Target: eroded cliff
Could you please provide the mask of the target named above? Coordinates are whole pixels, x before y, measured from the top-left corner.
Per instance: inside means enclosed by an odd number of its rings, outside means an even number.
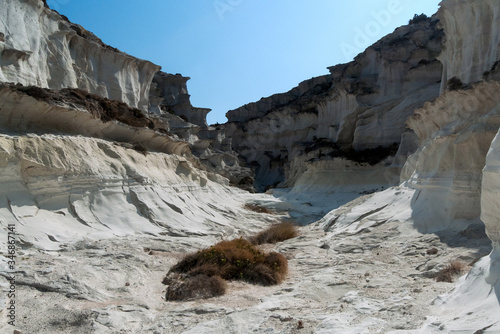
[[[3,315],[10,275],[16,275],[16,300],[19,310],[18,327],[27,332],[104,333],[121,331],[139,333],[207,333],[223,331],[296,333],[300,326],[315,333],[409,333],[498,332],[500,289],[499,234],[500,84],[498,44],[500,33],[498,6],[494,0],[446,0],[436,17],[399,28],[367,49],[351,63],[330,67],[330,74],[308,80],[286,93],[274,95],[229,112],[229,124],[208,127],[205,120],[208,109],[192,107],[186,85],[188,77],[159,72],[159,67],[110,48],[89,32],[47,8],[42,0],[3,1],[0,16],[0,214],[2,253],[6,246],[8,224],[15,226],[19,257],[17,271],[10,271],[3,256],[0,265]],[[291,269],[285,285],[268,288],[230,281],[228,295],[210,299],[173,303],[163,301],[162,275],[181,257],[222,239],[241,237],[282,219],[314,224],[300,229],[301,236],[271,247],[287,256]],[[441,270],[458,259],[468,273],[450,293],[453,284],[434,281]],[[290,188],[270,191],[271,195],[246,193],[228,184],[252,189],[253,170],[240,167],[243,162],[254,168],[260,190],[279,184]],[[268,214],[245,210],[245,203],[257,203],[275,212]],[[3,316],[0,330],[12,330]]]
[[[148,106],[150,84],[153,76],[161,68],[148,61],[138,59],[106,45],[97,37],[80,26],[72,23],[55,12],[45,7],[43,2],[38,0],[26,1],[2,1],[2,9],[0,13],[0,32],[5,36],[0,43],[1,62],[0,67],[0,81],[5,82],[12,82],[54,89],[69,88],[79,88],[112,99],[122,101],[133,107],[146,111]]]
[[[500,7],[497,0],[482,1],[463,1],[445,0],[440,3],[440,9],[438,14],[442,24],[447,32],[443,51],[438,58],[443,63],[443,71],[442,90],[444,90],[449,79],[457,78],[464,83],[470,83],[480,81],[484,74],[490,71],[493,65],[500,57],[500,32],[498,28],[500,24]]]
[[[387,156],[382,156],[371,164],[382,163],[389,168],[400,167],[407,154],[416,148],[414,140],[406,132],[405,122],[415,109],[438,96],[443,66],[436,58],[441,51],[442,32],[437,26],[438,20],[434,18],[399,28],[357,56],[353,62],[329,68],[331,74],[305,81],[287,93],[272,96],[228,112],[227,136],[231,138],[232,146],[256,171],[257,182],[261,189],[281,183],[291,187],[302,177],[301,184],[305,185],[304,172],[318,170],[324,173],[339,174],[346,170],[345,163],[334,161],[346,156],[349,161],[349,151],[357,152],[360,157],[371,153],[361,151],[378,148],[400,147],[399,158],[394,159],[395,151],[389,149]],[[382,184],[391,184],[398,171],[387,170],[387,180],[380,180]],[[368,164],[361,160],[352,159],[354,163]],[[315,181],[311,180],[311,188],[315,187]]]

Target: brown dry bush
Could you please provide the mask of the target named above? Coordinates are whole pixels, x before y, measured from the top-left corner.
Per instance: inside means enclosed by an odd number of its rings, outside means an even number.
[[[427,250],[426,251],[427,254],[430,255],[434,255],[438,253],[438,249],[434,247],[432,248],[431,248]]]
[[[50,96],[49,91],[43,88],[35,86],[25,86],[19,85],[15,88],[19,91],[23,92],[32,97],[38,100],[44,101],[48,101],[50,100]]]
[[[217,264],[207,263],[202,265],[194,267],[194,268],[188,271],[188,275],[190,276],[194,276],[202,274],[209,276],[222,276],[222,272],[221,268]]]
[[[254,236],[249,239],[252,244],[258,245],[266,243],[275,243],[290,239],[296,237],[298,234],[297,227],[293,223],[289,222],[281,222],[283,223],[276,224],[261,232]]]
[[[451,262],[447,266],[437,273],[436,277],[436,281],[439,282],[447,282],[452,283],[454,277],[458,276],[463,273],[466,267],[467,266],[463,263],[459,261],[456,260]]]
[[[93,94],[81,89],[73,88],[64,88],[60,90],[55,90],[31,86],[24,86],[20,84],[10,85],[12,89],[22,92],[39,100],[44,101],[49,103],[60,102],[70,103],[81,106],[89,111],[94,117],[98,118],[103,122],[114,120],[121,122],[134,127],[147,127],[154,129],[154,124],[152,120],[139,109],[130,107],[126,103],[116,100],[112,100]]]
[[[266,208],[255,204],[245,204],[244,208],[251,211],[259,213],[274,214],[273,212]]]
[[[199,274],[199,275],[188,277],[184,280],[177,280],[172,282],[169,286],[166,293],[166,300],[171,301],[176,301],[203,298],[208,298],[222,295],[226,292],[227,284],[220,276],[210,276]]]
[[[273,285],[281,283],[285,278],[288,271],[288,264],[286,258],[282,255],[278,253],[272,252],[265,256],[266,257],[263,264],[259,264],[252,268],[244,270],[243,275],[248,282],[255,283],[259,283],[265,285]]]
[[[209,277],[217,275],[227,280],[242,280],[265,285],[271,285],[280,283],[285,278],[288,269],[287,264],[287,260],[281,255],[277,253],[272,253],[266,254],[262,251],[258,249],[247,240],[241,238],[228,241],[222,241],[211,247],[192,254],[188,254],[185,258],[172,267],[169,273],[178,273],[185,274],[189,276],[200,275],[205,275]]]

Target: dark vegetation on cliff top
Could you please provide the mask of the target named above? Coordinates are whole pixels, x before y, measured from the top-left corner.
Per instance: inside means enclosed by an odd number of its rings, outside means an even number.
[[[411,24],[415,24],[426,21],[430,18],[429,17],[423,13],[419,15],[417,14],[414,15],[413,19],[410,19],[409,22],[410,26]]]
[[[84,108],[95,117],[104,122],[115,120],[134,127],[145,127],[154,128],[154,123],[139,109],[130,107],[125,103],[120,101],[107,99],[80,89],[72,88],[66,88],[59,90],[54,90],[32,86],[24,86],[19,84],[9,86],[13,89],[26,94],[38,100],[54,104],[61,103],[70,103]]]

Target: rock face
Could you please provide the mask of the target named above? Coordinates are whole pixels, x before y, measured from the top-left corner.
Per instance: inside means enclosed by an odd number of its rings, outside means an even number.
[[[158,114],[167,113],[183,117],[188,121],[199,126],[207,126],[205,118],[210,109],[192,107],[190,103],[186,83],[189,78],[158,71],[161,67],[150,62],[136,58],[105,44],[96,36],[82,27],[67,20],[67,18],[49,9],[41,0],[29,0],[25,1],[7,1],[3,3],[0,15],[0,81],[17,83],[52,89],[78,88],[103,97],[124,102],[132,107]]]
[[[320,148],[336,144],[340,150],[352,149],[357,151],[402,144],[400,154],[405,155],[415,147],[411,138],[402,143],[402,136],[405,132],[405,120],[423,103],[438,96],[442,69],[441,63],[435,59],[441,50],[442,33],[437,27],[437,19],[430,19],[423,22],[402,27],[373,45],[348,64],[331,67],[328,75],[305,81],[287,93],[272,96],[228,112],[228,135],[232,140],[232,148],[246,159],[248,163],[256,168],[256,178],[260,188],[283,182],[289,186],[294,184],[296,177],[308,169],[308,162],[315,160],[332,160]],[[342,164],[330,163],[332,174],[341,172],[335,167]],[[310,154],[312,148],[317,155]],[[323,145],[317,145],[319,139]]]
[[[494,0],[444,0],[437,17],[396,29],[348,64],[330,67],[330,74],[307,80],[287,93],[274,95],[229,112],[229,124],[206,126],[206,109],[191,106],[185,76],[159,72],[159,67],[112,49],[89,32],[47,8],[43,0],[3,0],[0,16],[0,253],[0,332],[13,331],[5,315],[12,274],[16,281],[17,328],[29,333],[215,333],[229,331],[260,333],[307,331],[317,333],[415,333],[500,332],[500,208],[500,100],[499,7]],[[289,260],[289,277],[281,286],[265,287],[230,281],[226,296],[173,304],[164,300],[163,275],[182,257],[223,239],[245,237],[283,219],[306,224],[300,236],[267,248],[280,252]],[[441,270],[458,258],[467,272],[450,293],[450,283],[434,281]],[[15,226],[16,266],[12,271],[5,255],[10,226]],[[254,172],[244,164],[254,168],[260,190],[280,183],[289,189],[273,189],[270,194],[250,194],[229,185],[252,190]],[[259,213],[244,209],[250,203],[270,208],[275,214]]]
[[[218,144],[207,139],[207,132],[221,132],[207,127],[206,116],[210,109],[193,107],[190,102],[186,82],[190,79],[179,74],[172,74],[161,72],[161,67],[150,62],[133,57],[105,44],[95,35],[48,8],[44,2],[39,0],[5,1],[0,12],[0,82],[9,82],[57,90],[67,88],[76,88],[106,98],[123,102],[133,108],[155,114],[152,118],[157,131],[161,131],[188,143],[182,150],[191,150],[200,157],[206,168],[231,178],[232,184],[249,183],[245,188],[252,189],[253,176],[251,169],[240,166],[240,161],[230,149],[223,152],[217,148]],[[149,131],[144,131],[135,136],[134,142],[139,142],[144,145],[144,134]],[[114,134],[103,138],[129,139],[121,134]],[[206,137],[201,138],[197,135],[202,129]],[[217,163],[223,161],[233,161],[223,165]],[[108,135],[114,131],[108,125]],[[81,127],[82,134],[89,132]],[[73,125],[78,126],[75,118]],[[209,137],[218,137],[210,133]],[[161,149],[164,153],[170,150]],[[40,117],[32,115],[36,120]],[[225,168],[228,164],[232,168]]]
[[[459,79],[464,83],[478,82],[483,77],[484,73],[490,71],[495,62],[500,58],[500,33],[499,29],[500,23],[500,8],[497,0],[465,1],[444,0],[440,4],[441,8],[438,13],[440,19],[447,32],[443,51],[438,58],[443,63],[443,71],[442,90],[446,89],[446,84],[449,79],[455,77]]]
[[[500,249],[500,184],[500,134],[497,134],[490,147],[486,160],[486,164],[483,171],[481,202],[481,206],[482,210],[481,217],[485,224],[488,236],[493,243],[495,258],[498,261]]]
[[[412,205],[416,207],[426,207],[441,224],[421,220],[422,228],[439,228],[456,219],[478,219],[481,212],[481,190],[482,170],[486,162],[486,154],[499,126],[498,122],[500,99],[498,95],[499,85],[495,63],[500,59],[500,55],[497,50],[500,33],[500,22],[497,14],[499,9],[497,3],[485,0],[471,3],[463,1],[444,1],[438,15],[444,27],[446,44],[442,53],[438,58],[443,62],[443,81],[456,76],[468,87],[460,90],[460,86],[448,87],[436,101],[427,104],[408,120],[408,125],[416,134],[420,141],[419,150],[407,160],[400,181],[406,181],[405,185],[419,190],[419,196]],[[477,22],[474,29],[466,28],[463,22]]]
[[[191,105],[187,88],[187,81],[191,78],[176,74],[175,75],[166,73],[160,71],[153,77],[151,92],[149,98],[150,103],[149,110],[151,113],[162,114],[168,113],[179,116],[188,122],[203,127],[207,127],[206,116],[211,109],[203,108],[196,108]]]
[[[234,227],[220,225],[225,219],[213,213],[199,214],[212,211],[209,206],[212,190],[222,198],[232,193],[223,187],[224,179],[214,174],[201,171],[186,160],[174,155],[155,153],[144,154],[126,146],[99,139],[61,135],[32,135],[28,136],[12,136],[4,135],[0,137],[1,176],[2,190],[0,195],[2,223],[18,225],[17,234],[21,245],[32,245],[46,249],[58,249],[61,244],[86,237],[91,239],[136,233],[147,233],[177,236],[186,236],[200,233],[205,234],[234,233]],[[89,152],[85,156],[80,152]],[[200,206],[196,210],[192,205]],[[109,210],[114,207],[120,210]],[[215,224],[211,227],[210,220]]]
[[[0,44],[0,82],[12,82],[54,89],[68,88],[79,88],[104,97],[125,102],[129,105],[147,111],[151,79],[160,67],[150,62],[135,58],[106,45],[98,38],[80,26],[67,21],[57,13],[45,7],[43,2],[38,0],[26,1],[3,1],[0,16],[0,31],[4,36]]]
[[[478,219],[481,211],[480,205],[482,170],[486,162],[486,154],[499,126],[498,122],[500,99],[496,92],[500,89],[500,83],[493,81],[473,85],[471,89],[460,91],[448,91],[435,101],[418,110],[408,121],[409,127],[414,130],[420,140],[420,147],[414,155],[410,156],[405,165],[401,178],[406,186],[419,190],[419,195],[411,205],[417,207],[426,207],[433,220],[422,219],[421,227],[425,229],[440,228],[457,219]],[[441,222],[436,226],[435,219]]]

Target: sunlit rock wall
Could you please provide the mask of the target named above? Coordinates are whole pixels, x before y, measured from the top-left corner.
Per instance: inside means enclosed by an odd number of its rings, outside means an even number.
[[[255,169],[258,186],[262,189],[284,182],[289,187],[307,168],[304,156],[309,155],[308,159],[332,160],[318,151],[315,157],[311,156],[309,148],[320,140],[358,151],[401,144],[402,136],[406,131],[405,121],[415,109],[438,96],[442,71],[441,63],[435,58],[441,51],[442,32],[437,26],[437,20],[429,19],[424,22],[401,27],[368,48],[350,63],[329,68],[330,74],[305,81],[287,93],[277,94],[228,112],[228,136],[232,141],[232,147]],[[406,159],[406,155],[417,148],[408,146],[416,141],[406,140],[399,155],[405,155],[397,159],[398,166]],[[331,163],[322,166],[339,166],[343,164]]]
[[[477,0],[473,1],[463,0],[443,0],[438,15],[444,28],[446,35],[443,51],[438,58],[443,64],[443,70],[442,90],[446,89],[446,83],[449,78],[458,77],[463,83],[471,83],[479,81],[483,76],[484,72],[490,71],[495,62],[500,59],[500,3],[496,0]]]
[[[133,57],[106,45],[98,38],[80,26],[66,20],[56,12],[45,7],[43,2],[39,0],[13,1],[6,0],[1,2],[0,19],[0,32],[5,36],[0,43],[0,81],[18,83],[54,89],[67,88],[79,88],[101,96],[121,101],[145,111],[148,107],[150,85],[153,77],[160,67],[150,62]]]

